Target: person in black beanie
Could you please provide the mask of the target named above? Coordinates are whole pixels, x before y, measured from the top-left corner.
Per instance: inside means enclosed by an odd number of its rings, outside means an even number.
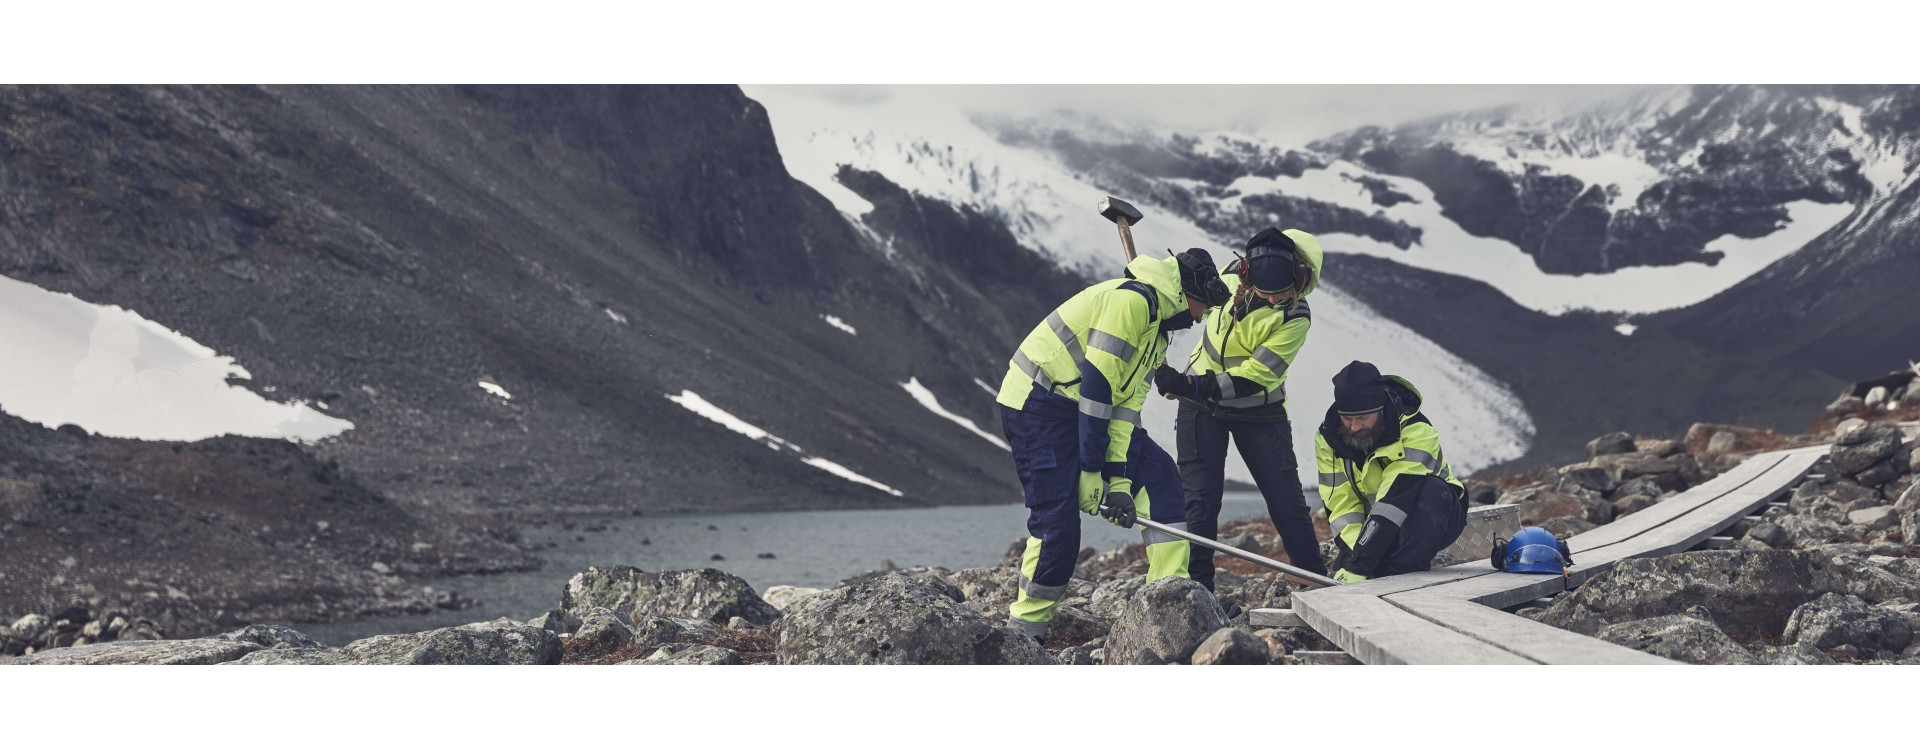
[[[1347,584],[1376,577],[1429,569],[1434,556],[1457,540],[1465,526],[1467,504],[1465,486],[1453,473],[1442,451],[1437,429],[1421,410],[1423,398],[1406,378],[1384,375],[1371,363],[1353,361],[1333,377],[1334,400],[1314,438],[1320,490],[1339,554],[1333,565],[1335,579]]]

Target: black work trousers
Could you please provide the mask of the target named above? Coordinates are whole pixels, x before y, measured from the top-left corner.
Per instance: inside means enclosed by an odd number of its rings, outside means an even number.
[[[1256,422],[1221,419],[1182,401],[1176,417],[1176,443],[1189,532],[1218,540],[1218,521],[1222,500],[1227,446],[1229,435],[1249,469],[1292,565],[1322,575],[1326,573],[1297,470],[1289,421]],[[1213,550],[1193,544],[1189,566],[1190,577],[1212,591],[1214,584]]]

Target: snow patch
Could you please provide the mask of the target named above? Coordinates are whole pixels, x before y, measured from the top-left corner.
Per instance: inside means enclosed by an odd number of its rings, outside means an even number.
[[[851,335],[857,335],[857,331],[854,327],[834,315],[823,314],[819,316],[830,325]]]
[[[494,395],[509,401],[512,397],[504,388],[494,383],[482,380],[478,382],[478,386],[482,389]]]
[[[1493,286],[1525,307],[1556,315],[1575,309],[1615,312],[1644,313],[1687,306],[1709,298],[1788,255],[1845,219],[1855,208],[1849,204],[1826,204],[1805,200],[1785,204],[1790,221],[1766,237],[1747,239],[1726,235],[1709,243],[1705,249],[1726,254],[1716,265],[1692,262],[1669,266],[1632,267],[1601,274],[1565,275],[1543,273],[1529,256],[1507,240],[1473,236],[1440,215],[1436,204],[1431,202],[1431,191],[1415,183],[1400,183],[1422,202],[1399,204],[1384,211],[1387,216],[1424,229],[1422,242],[1407,250],[1363,236],[1332,233],[1320,237],[1328,252],[1372,255],[1416,267],[1479,280]]]
[[[746,436],[776,451],[790,451],[801,454],[802,463],[818,468],[850,481],[873,487],[896,497],[904,496],[902,492],[859,474],[839,464],[823,458],[805,455],[805,451],[798,446],[736,417],[689,390],[683,390],[679,395],[665,394],[667,399],[727,428],[732,431]]]
[[[612,320],[617,323],[624,325],[628,324],[628,320],[626,316],[609,308],[604,309],[607,316]]]
[[[917,377],[910,377],[909,382],[899,384],[909,392],[918,403],[935,414],[961,426],[1004,450],[1011,450],[1004,439],[979,428],[972,420],[953,413],[943,408],[939,403],[935,394],[917,381]]]
[[[994,387],[986,382],[978,378],[973,378],[973,382],[992,397],[997,398],[998,394],[998,390]]]
[[[0,410],[50,428],[72,423],[94,434],[122,438],[192,441],[228,434],[309,442],[334,436],[354,427],[351,422],[326,415],[299,401],[276,403],[227,381],[251,379],[244,367],[179,333],[117,306],[95,304],[0,275],[0,340],[7,350],[0,357]]]
[[[1624,322],[1615,326],[1613,330],[1623,336],[1632,336],[1636,331],[1638,327],[1634,324]]]

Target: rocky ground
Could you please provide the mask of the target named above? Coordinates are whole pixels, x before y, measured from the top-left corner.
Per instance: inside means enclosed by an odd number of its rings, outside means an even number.
[[[80,605],[20,618],[0,633],[16,664],[172,663],[295,664],[1298,664],[1298,652],[1336,650],[1309,627],[1254,628],[1247,611],[1230,620],[1220,602],[1227,598],[1245,608],[1289,608],[1294,585],[1250,563],[1219,556],[1216,593],[1182,578],[1147,583],[1141,546],[1085,551],[1044,645],[1005,626],[1006,611],[1019,583],[1017,542],[995,567],[961,570],[926,567],[872,571],[826,589],[773,586],[763,592],[719,569],[648,572],[625,566],[583,570],[564,584],[554,609],[525,623],[503,619],[417,633],[375,636],[330,649],[283,625],[248,625],[212,638],[165,640],[161,627],[138,613]],[[1712,664],[1920,663],[1920,546],[1920,488],[1912,443],[1920,429],[1920,388],[1910,394],[1907,379],[1838,400],[1807,435],[1788,436],[1730,425],[1698,424],[1677,439],[1647,439],[1616,432],[1591,441],[1588,461],[1555,469],[1470,481],[1470,502],[1518,504],[1524,522],[1570,536],[1656,505],[1761,451],[1831,442],[1833,452],[1787,500],[1731,527],[1732,546],[1622,562],[1573,591],[1516,609],[1521,616],[1676,660]],[[1267,521],[1225,524],[1222,542],[1283,560],[1285,553]]]

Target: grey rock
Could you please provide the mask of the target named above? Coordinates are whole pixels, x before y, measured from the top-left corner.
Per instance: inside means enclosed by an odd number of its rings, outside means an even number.
[[[1900,476],[1900,470],[1892,457],[1873,464],[1854,476],[1855,480],[1864,486],[1877,487],[1887,484]]]
[[[1827,414],[1835,416],[1854,414],[1864,409],[1864,400],[1860,397],[1849,395],[1843,395],[1827,406],[1825,410]]]
[[[1619,497],[1612,501],[1615,519],[1644,510],[1658,503],[1658,499],[1644,494],[1633,494]]]
[[[1865,427],[1869,424],[1866,420],[1856,417],[1849,417],[1839,422],[1833,432],[1836,444],[1844,440],[1847,445],[1857,444],[1862,440],[1854,436],[1854,432]]]
[[[355,641],[341,648],[339,653],[345,664],[559,664],[562,657],[562,643],[558,636],[544,629],[505,620],[497,620],[409,634],[379,635]]]
[[[251,652],[236,660],[223,664],[244,666],[259,665],[335,665],[351,663],[347,656],[339,649],[321,647],[317,648],[295,647],[297,648],[270,648]]]
[[[1864,650],[1888,650],[1898,652],[1911,644],[1914,632],[1904,616],[1891,610],[1870,606],[1858,596],[1835,593],[1828,593],[1799,607],[1791,615],[1783,636],[1789,642],[1822,650],[1848,645]]]
[[[1107,636],[1111,629],[1111,622],[1096,617],[1086,610],[1073,606],[1062,604],[1055,608],[1055,614],[1047,633],[1048,642],[1056,644],[1079,644]]]
[[[1674,660],[1692,664],[1755,664],[1754,657],[1712,622],[1684,614],[1673,614],[1609,625],[1599,631],[1598,637],[1602,640]]]
[[[1614,432],[1596,438],[1588,443],[1586,447],[1589,460],[1599,456],[1628,453],[1636,450],[1632,435],[1625,432]]]
[[[1231,624],[1215,598],[1201,584],[1185,578],[1168,577],[1146,584],[1130,599],[1114,623],[1106,645],[1108,664],[1188,663],[1197,647],[1214,632]]]
[[[1777,522],[1792,540],[1795,547],[1806,549],[1837,542],[1858,542],[1861,536],[1860,532],[1838,522],[1817,516],[1807,515],[1793,515],[1781,519]]]
[[[1537,525],[1555,535],[1556,538],[1565,539],[1575,535],[1598,527],[1598,525],[1582,517],[1567,516],[1552,518],[1542,522]]]
[[[569,611],[562,609],[551,610],[528,621],[529,626],[540,628],[556,634],[572,634],[582,625],[581,617]]]
[[[643,650],[652,649],[662,645],[697,640],[711,640],[721,638],[720,633],[710,623],[690,618],[656,616],[645,618],[635,622],[631,642],[632,646]]]
[[[41,635],[51,628],[53,621],[46,616],[38,614],[28,614],[14,621],[9,628],[11,638],[31,643],[39,639]]]
[[[1732,431],[1716,431],[1708,442],[1707,452],[1715,454],[1733,452],[1738,444],[1738,437]]]
[[[817,594],[795,605],[777,625],[776,653],[781,664],[1048,664],[1051,658],[1034,639],[1004,624],[1004,619],[991,617],[960,604],[932,584],[895,573]]]
[[[1498,491],[1493,485],[1477,484],[1471,487],[1469,491],[1469,504],[1475,506],[1490,505],[1495,503],[1498,499]]]
[[[1854,525],[1864,527],[1869,531],[1875,531],[1893,527],[1898,523],[1898,516],[1892,506],[1875,506],[1850,512],[1847,516],[1848,522]]]
[[[1270,647],[1265,640],[1243,630],[1227,627],[1217,631],[1203,641],[1191,655],[1191,663],[1197,665],[1263,665],[1269,663],[1271,656]]]
[[[1838,438],[1829,455],[1831,461],[1836,470],[1844,475],[1855,475],[1875,464],[1891,457],[1904,440],[1897,427],[1885,424],[1873,424],[1852,431]]]
[[[1686,446],[1683,440],[1651,439],[1647,440],[1636,440],[1636,450],[1664,458],[1673,456],[1686,451]]]
[[[1592,459],[1591,464],[1603,470],[1617,484],[1634,478],[1646,476],[1673,475],[1679,470],[1671,460],[1645,453],[1621,453],[1623,454],[1603,455]]]
[[[949,577],[950,582],[958,587],[968,607],[987,615],[1004,615],[1017,596],[1021,578],[1021,572],[1017,568],[997,567],[968,569],[956,572]]]
[[[1846,581],[1824,553],[1803,550],[1762,552],[1732,549],[1691,552],[1655,558],[1621,560],[1571,592],[1557,597],[1540,621],[1585,635],[1596,635],[1607,625],[1682,613],[1695,605],[1704,605],[1727,632],[1738,634],[1769,634],[1781,632],[1794,608],[1827,592],[1845,588]]]
[[[1916,483],[1903,492],[1893,507],[1898,515],[1900,528],[1904,539],[1910,546],[1920,546],[1920,483]]]
[[[1061,650],[1054,656],[1056,664],[1065,665],[1094,665],[1102,663],[1093,656],[1094,652],[1102,650],[1102,646],[1095,646],[1090,643],[1069,647]]]
[[[220,639],[250,642],[266,648],[279,649],[289,648],[322,649],[325,645],[300,632],[289,627],[277,625],[250,625],[244,628],[220,635]]]
[[[1792,543],[1792,537],[1778,524],[1764,522],[1756,525],[1747,532],[1746,538],[1754,540],[1771,548],[1788,548]]]
[[[1870,391],[1863,397],[1863,407],[1870,409],[1877,408],[1887,403],[1889,394],[1889,390],[1884,386],[1876,386],[1868,390]]]
[[[568,650],[582,654],[609,654],[633,645],[635,638],[635,628],[624,615],[603,607],[594,607],[581,617],[581,623],[567,644]]]
[[[1111,622],[1119,620],[1128,603],[1146,584],[1145,575],[1117,577],[1100,584],[1092,594],[1089,610],[1093,616]]]
[[[1870,554],[1872,549],[1858,549],[1861,545],[1832,545],[1816,551],[1821,554],[1829,554],[1828,563],[1838,580],[1832,591],[1857,596],[1871,603],[1920,600],[1920,558],[1887,557]]]
[[[761,595],[764,601],[779,610],[784,611],[795,603],[825,590],[820,588],[804,587],[785,585],[776,585],[770,587]]]
[[[1667,458],[1675,467],[1681,485],[1678,489],[1695,486],[1705,481],[1710,476],[1693,455],[1680,453]]]
[[[55,648],[16,658],[10,663],[22,665],[208,665],[232,661],[263,648],[260,644],[247,641],[208,638],[204,639],[119,641],[62,648]]]
[[[672,644],[661,647],[645,657],[619,663],[623,665],[740,665],[744,663],[740,655],[735,651],[717,646],[693,644]]]
[[[628,566],[615,566],[607,569],[591,568],[570,578],[559,607],[583,616],[594,607],[603,607],[617,612],[630,613],[633,619],[655,616],[676,616],[723,622],[736,615],[756,624],[768,624],[779,618],[781,612],[762,599],[745,580],[713,568],[650,573]]]
[[[1632,479],[1622,482],[1612,495],[1618,497],[1634,494],[1646,495],[1659,500],[1666,492],[1657,481],[1649,478],[1642,477]]]
[[[1587,464],[1579,464],[1561,468],[1557,488],[1560,492],[1569,492],[1572,487],[1579,487],[1603,494],[1611,493],[1618,487],[1617,482],[1602,469]]]
[[[1756,663],[1768,665],[1833,665],[1837,663],[1830,656],[1818,649],[1805,645],[1786,645],[1782,646],[1762,646],[1751,650]]]

